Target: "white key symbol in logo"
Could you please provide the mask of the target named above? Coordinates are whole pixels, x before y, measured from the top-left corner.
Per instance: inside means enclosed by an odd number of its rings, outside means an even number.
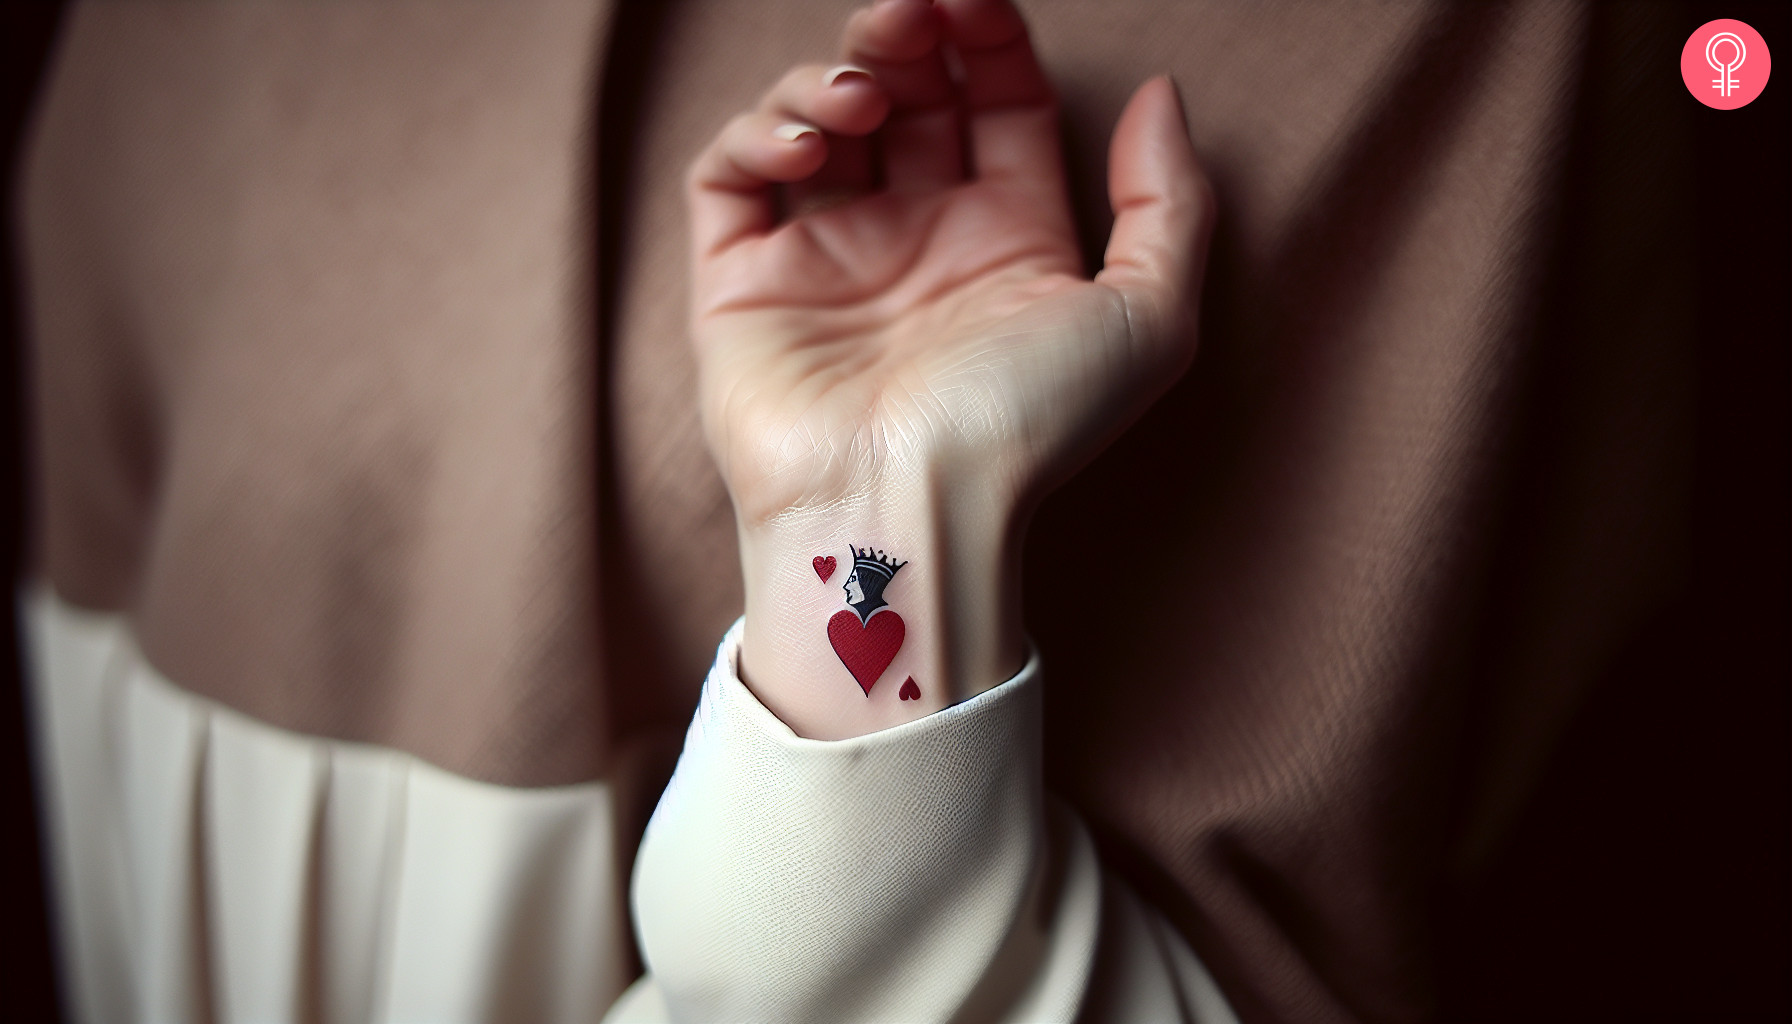
[[[1729,97],[1738,86],[1734,72],[1742,65],[1746,58],[1746,48],[1742,39],[1734,33],[1725,31],[1714,34],[1708,41],[1705,48],[1706,61],[1712,68],[1720,73],[1720,78],[1713,81],[1713,88],[1718,89],[1723,97]],[[1734,59],[1726,63],[1719,60],[1717,50],[1721,43],[1729,43],[1734,49]]]

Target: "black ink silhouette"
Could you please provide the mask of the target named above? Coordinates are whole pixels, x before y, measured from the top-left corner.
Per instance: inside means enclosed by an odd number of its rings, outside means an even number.
[[[887,606],[882,593],[899,569],[909,563],[888,558],[883,551],[874,551],[870,548],[859,550],[848,545],[853,555],[853,570],[843,585],[848,604],[858,616],[861,622],[865,622],[879,609]]]

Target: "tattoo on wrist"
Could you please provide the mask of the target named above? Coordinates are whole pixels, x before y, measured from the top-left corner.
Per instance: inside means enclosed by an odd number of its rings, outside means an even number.
[[[848,545],[853,567],[842,587],[848,608],[834,613],[827,622],[827,634],[834,651],[866,697],[895,658],[905,638],[906,624],[885,598],[885,591],[906,563],[871,548],[858,549]],[[819,579],[826,584],[838,565],[834,556],[816,556],[811,563]],[[900,699],[920,699],[920,690],[911,675],[899,691]]]

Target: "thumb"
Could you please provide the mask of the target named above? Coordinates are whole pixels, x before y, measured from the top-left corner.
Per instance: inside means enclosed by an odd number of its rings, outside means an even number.
[[[1129,101],[1114,132],[1109,155],[1109,197],[1116,218],[1097,281],[1121,292],[1131,308],[1150,315],[1161,330],[1172,331],[1191,314],[1199,297],[1199,281],[1204,270],[1214,208],[1211,187],[1197,161],[1185,127],[1183,110],[1175,87],[1168,76],[1158,76],[1144,83]]]

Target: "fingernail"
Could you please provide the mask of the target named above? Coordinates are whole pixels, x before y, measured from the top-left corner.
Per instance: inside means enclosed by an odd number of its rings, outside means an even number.
[[[775,129],[772,134],[778,139],[789,142],[794,142],[806,135],[820,136],[820,132],[812,127],[800,124],[785,124]]]
[[[834,67],[825,73],[823,83],[825,87],[833,87],[841,78],[849,76],[861,76],[869,82],[873,79],[872,72],[862,67],[849,64]]]

